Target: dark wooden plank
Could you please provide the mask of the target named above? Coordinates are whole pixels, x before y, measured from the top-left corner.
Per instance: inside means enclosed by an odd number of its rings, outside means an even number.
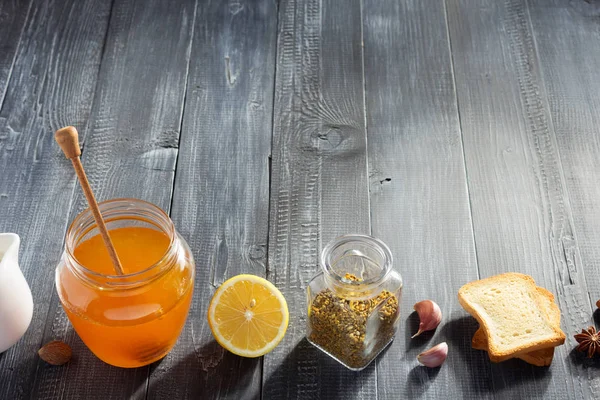
[[[562,312],[562,328],[569,336],[591,321],[591,311],[579,251],[579,243],[574,234],[572,214],[567,194],[553,126],[551,121],[525,2],[518,0],[480,2],[476,7],[471,1],[448,0],[448,16],[462,129],[478,261],[481,277],[505,271],[518,271],[532,275],[538,284],[554,292]],[[548,369],[532,367],[516,360],[492,366],[493,391],[509,398],[591,398],[590,379],[572,360],[572,342],[570,338],[565,345],[557,348],[552,366]]]
[[[117,0],[113,6],[96,93],[87,132],[82,160],[97,198],[101,200],[118,197],[130,197],[144,199],[169,212],[174,178],[190,51],[195,9],[194,1],[175,7],[165,1],[129,0]],[[52,368],[40,362],[34,392],[35,398],[99,398],[106,399],[145,398],[149,368],[125,369],[111,367],[97,359],[84,345],[73,330],[58,301],[57,296],[53,296],[45,336],[46,340],[59,339],[71,344],[75,355],[73,361],[63,368]],[[85,199],[78,187],[71,210],[70,219],[86,207]],[[67,162],[63,162],[65,170],[62,181],[73,175]]]
[[[600,5],[596,2],[583,1],[568,3],[556,1],[530,1],[530,16],[532,21],[553,123],[556,133],[567,186],[573,211],[576,235],[583,261],[582,265],[592,302],[600,299],[600,248],[598,240],[600,236],[600,211],[596,205],[600,196],[600,142],[598,133],[600,102],[597,95],[600,88],[597,67],[600,63],[600,33],[596,17],[600,16]]]
[[[31,2],[30,0],[12,0],[0,2],[0,109],[1,109],[9,80],[13,67],[18,48],[28,12]]]
[[[478,278],[469,202],[444,3],[433,4],[421,1],[367,0],[364,4],[365,75],[368,135],[368,153],[371,195],[372,233],[387,243],[393,251],[395,268],[402,274],[405,284],[402,302],[402,320],[401,331],[390,348],[377,362],[378,394],[380,398],[483,398],[491,378],[491,368],[484,354],[471,349],[470,340],[478,325],[473,320],[465,317],[457,298],[458,289],[465,283]],[[412,315],[414,302],[431,298],[440,305],[444,317],[442,324],[435,333],[411,340],[410,336],[416,332],[418,318]],[[417,363],[416,356],[431,346],[445,341],[449,346],[449,358],[439,372],[431,372]]]
[[[277,3],[272,0],[257,1],[199,2],[197,11],[177,174],[171,217],[194,251],[197,272],[194,297],[187,323],[177,346],[165,359],[154,367],[150,377],[149,398],[156,399],[174,398],[221,399],[251,399],[260,397],[261,360],[238,357],[224,350],[214,340],[207,322],[206,311],[216,288],[228,278],[241,273],[249,273],[265,276],[268,226],[269,174],[277,13]]]
[[[306,286],[318,269],[318,255],[321,248],[336,236],[349,233],[370,233],[362,57],[361,1],[348,1],[342,6],[337,2],[326,0],[280,1],[274,120],[273,155],[269,244],[269,279],[281,288],[290,306],[290,322],[286,337],[278,347],[264,358],[263,383],[263,398],[336,398],[377,399],[375,363],[358,374],[351,372],[312,346],[304,339],[306,318]]]
[[[90,112],[110,10],[110,4],[91,0],[87,1],[35,1],[25,24],[0,116],[0,231],[12,231],[22,236],[20,264],[34,296],[34,311],[32,323],[23,339],[13,348],[0,355],[0,399],[30,398],[33,380],[38,364],[37,350],[41,345],[51,297],[55,291],[53,283],[54,269],[62,251],[62,239],[67,226],[68,212],[74,185],[69,166],[54,142],[52,131],[68,123],[84,127]]]
[[[600,35],[598,20],[600,13],[600,3],[582,0],[568,3],[563,1],[534,1],[529,1],[530,11],[542,74],[549,101],[550,114],[556,136],[573,215],[574,230],[571,241],[565,241],[565,248],[569,249],[575,239],[581,254],[581,263],[569,263],[569,269],[584,273],[592,309],[596,308],[595,303],[600,297],[600,210],[598,203],[600,192],[600,138],[598,131],[600,124],[600,100],[598,96],[600,89],[599,69],[600,63]],[[590,385],[590,391],[594,398],[600,398],[600,384],[595,370],[583,363],[577,371],[583,378],[575,377],[577,384]],[[573,337],[569,335],[569,346],[576,346]],[[588,313],[587,304],[581,304],[581,311]]]

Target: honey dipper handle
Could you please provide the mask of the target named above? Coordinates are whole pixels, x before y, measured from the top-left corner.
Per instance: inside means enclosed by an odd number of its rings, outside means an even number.
[[[55,139],[61,148],[67,159],[72,159],[81,155],[81,151],[79,145],[78,137],[78,133],[76,129],[72,126],[68,126],[55,131]]]
[[[120,261],[111,240],[106,226],[101,214],[96,200],[86,175],[80,159],[81,152],[79,147],[78,134],[77,130],[72,125],[58,130],[55,134],[55,139],[61,148],[66,157],[71,160],[91,211],[113,264],[115,271],[118,275],[125,275]]]

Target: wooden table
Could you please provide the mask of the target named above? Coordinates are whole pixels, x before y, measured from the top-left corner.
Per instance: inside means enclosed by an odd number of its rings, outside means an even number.
[[[21,265],[36,300],[33,321],[23,340],[0,356],[0,399],[184,399],[267,399],[532,398],[581,399],[600,398],[600,361],[589,361],[574,351],[574,333],[598,320],[594,303],[600,296],[600,6],[599,0],[337,0],[162,1],[158,0],[2,0],[0,6],[0,228],[22,236]],[[84,163],[98,198],[132,197],[147,200],[167,210],[198,261],[195,294],[187,324],[176,347],[165,359],[148,367],[128,370],[110,367],[94,357],[75,334],[58,301],[53,281],[68,224],[86,205],[71,168],[52,139],[54,129],[73,124],[80,130]],[[316,271],[318,251],[337,234],[370,233],[388,243],[405,282],[400,332],[392,346],[362,373],[349,372],[305,341],[305,286]],[[562,326],[568,337],[549,368],[537,368],[516,360],[491,365],[485,353],[469,347],[478,324],[458,305],[456,290],[466,282],[507,271],[526,272],[555,294],[562,313]],[[242,359],[216,345],[206,321],[206,308],[215,288],[227,278],[242,272],[266,276],[282,290],[290,306],[291,320],[285,339],[274,351],[261,359]],[[439,302],[445,318],[434,334],[410,341],[418,320],[411,313],[414,302],[429,298]],[[50,367],[36,356],[39,346],[55,338],[72,345],[75,358],[64,367]],[[451,348],[447,362],[436,371],[417,366],[416,354],[444,340]]]

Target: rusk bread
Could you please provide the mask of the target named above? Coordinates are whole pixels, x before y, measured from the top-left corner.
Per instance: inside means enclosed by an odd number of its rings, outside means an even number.
[[[550,348],[533,351],[517,357],[532,365],[541,366],[549,366],[553,359],[554,351],[554,347],[548,347]],[[554,300],[554,295],[546,289],[538,286],[537,291],[546,299],[545,304],[545,308],[549,318],[556,326],[560,326],[560,320],[561,316],[558,308],[553,306]],[[472,347],[475,349],[487,351],[488,350],[487,341],[487,337],[484,331],[480,328],[475,333],[472,339]]]
[[[560,328],[560,311],[553,301],[553,295],[545,289],[537,287],[532,277],[519,273],[506,273],[465,284],[459,291],[459,302],[470,314],[478,320],[481,330],[485,333],[489,356],[492,361],[499,362],[539,350],[551,348],[564,343],[566,337]]]
[[[538,350],[523,354],[516,357],[530,364],[537,366],[549,366],[553,359],[554,351],[554,347],[550,347],[550,348]],[[483,330],[480,327],[475,333],[472,339],[472,347],[477,350],[481,350],[488,351],[487,341],[487,337]]]

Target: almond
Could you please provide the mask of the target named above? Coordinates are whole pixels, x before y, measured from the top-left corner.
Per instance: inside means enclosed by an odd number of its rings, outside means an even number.
[[[62,341],[55,340],[48,343],[38,350],[38,354],[42,360],[52,365],[62,365],[66,363],[71,359],[72,355],[72,351],[70,346]]]

